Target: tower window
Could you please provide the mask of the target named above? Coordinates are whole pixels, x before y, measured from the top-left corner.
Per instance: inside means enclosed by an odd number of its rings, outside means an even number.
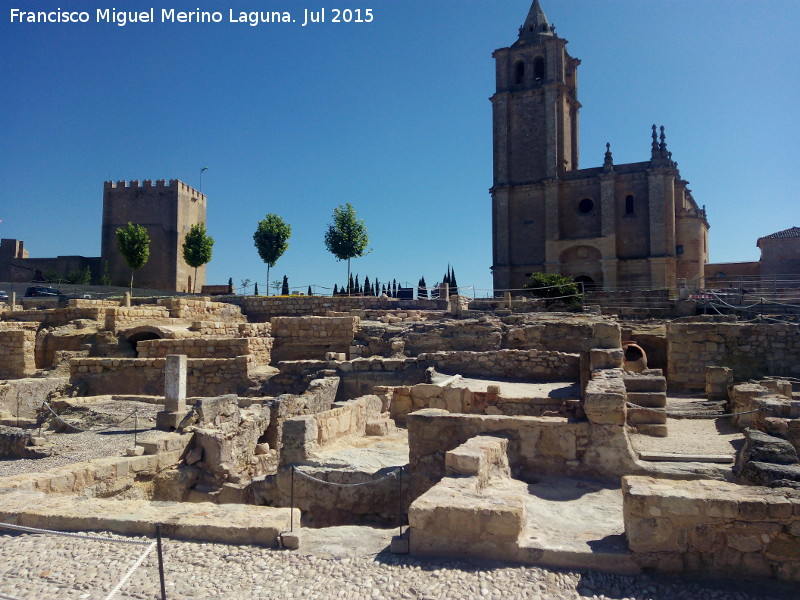
[[[627,195],[625,199],[625,215],[634,215],[634,197],[631,195]]]
[[[591,213],[594,207],[594,203],[590,198],[585,198],[580,201],[578,205],[578,209],[581,214],[587,214]]]
[[[534,63],[534,78],[538,81],[542,81],[545,77],[545,63],[543,57],[540,56],[535,58]]]
[[[684,246],[682,245],[677,245],[676,248],[676,254],[678,255],[682,255],[684,252]]]
[[[520,84],[524,82],[525,72],[525,66],[523,61],[518,61],[515,66],[515,83]]]

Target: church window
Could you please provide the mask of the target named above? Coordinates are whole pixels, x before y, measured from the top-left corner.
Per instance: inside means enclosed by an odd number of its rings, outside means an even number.
[[[625,215],[634,215],[634,197],[631,195],[627,195],[625,199]]]
[[[678,255],[682,255],[684,252],[684,246],[682,245],[677,245],[676,248],[676,254]]]
[[[545,63],[543,57],[540,56],[535,58],[534,63],[534,77],[536,81],[542,81],[545,77]]]
[[[525,70],[525,66],[523,61],[518,61],[515,66],[515,83],[520,84],[524,82]]]
[[[578,211],[582,214],[587,214],[591,213],[594,207],[594,202],[588,198],[584,198],[579,202],[578,207]]]

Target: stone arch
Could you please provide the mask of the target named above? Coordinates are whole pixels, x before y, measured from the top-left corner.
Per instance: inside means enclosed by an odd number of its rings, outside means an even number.
[[[592,246],[583,244],[570,247],[560,253],[559,259],[562,274],[573,279],[577,282],[591,283],[594,287],[602,287],[603,283],[603,275],[601,263],[602,254],[598,249]]]
[[[138,357],[137,346],[138,342],[147,340],[171,338],[174,337],[173,332],[165,328],[152,325],[143,325],[120,331],[119,336],[121,342],[127,342]]]

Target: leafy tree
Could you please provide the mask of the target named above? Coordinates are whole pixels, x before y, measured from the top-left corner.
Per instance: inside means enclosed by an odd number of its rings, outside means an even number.
[[[84,270],[77,270],[68,272],[66,278],[66,282],[71,284],[78,285],[91,285],[91,270],[88,264]]]
[[[265,219],[260,221],[256,231],[253,236],[255,245],[261,258],[267,265],[267,282],[270,282],[269,277],[270,270],[288,248],[288,240],[291,235],[291,226],[284,221],[280,216],[271,213],[266,215]],[[269,294],[269,283],[267,293]]]
[[[128,222],[126,227],[116,229],[118,251],[122,255],[131,271],[130,287],[131,293],[133,288],[134,273],[148,262],[150,254],[150,240],[147,230],[144,226]]]
[[[286,296],[290,295],[289,285],[288,283],[288,279],[286,275],[283,276],[281,291],[282,296]]]
[[[258,284],[259,283],[255,282],[254,287],[254,295],[257,296],[259,295]]]
[[[556,301],[560,300],[573,307],[578,307],[582,304],[583,297],[579,290],[578,284],[561,274],[536,272],[531,275],[528,281],[523,287],[535,296],[545,299],[545,304],[549,307]]]
[[[197,271],[199,267],[208,263],[211,259],[214,240],[207,234],[205,224],[200,223],[192,225],[184,240],[182,247],[184,260],[190,267],[194,268],[194,276],[192,282],[192,294],[196,289]]]
[[[333,214],[333,223],[329,225],[325,235],[325,246],[338,260],[347,260],[348,281],[350,278],[350,262],[352,258],[361,257],[370,252],[367,248],[369,241],[366,227],[363,220],[359,220],[354,209],[349,202],[334,209]]]

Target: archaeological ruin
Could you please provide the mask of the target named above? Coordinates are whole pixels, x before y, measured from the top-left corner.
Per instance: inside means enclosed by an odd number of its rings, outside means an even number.
[[[157,523],[170,538],[298,549],[310,529],[356,524],[396,529],[392,552],[468,557],[628,574],[646,571],[713,577],[763,577],[800,582],[800,327],[796,323],[742,322],[733,317],[622,318],[599,306],[579,312],[555,312],[541,300],[508,297],[480,303],[466,298],[403,300],[384,297],[193,297],[74,300],[59,308],[8,307],[0,312],[0,449],[5,464],[19,468],[0,479],[0,521],[35,528],[152,536]]]

